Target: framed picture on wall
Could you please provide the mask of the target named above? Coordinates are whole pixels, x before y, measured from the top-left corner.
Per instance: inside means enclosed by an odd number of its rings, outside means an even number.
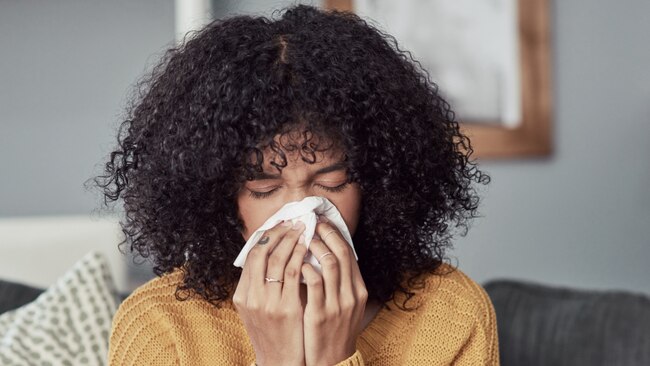
[[[401,49],[409,51],[439,87],[444,98],[450,102],[463,131],[471,140],[474,158],[511,158],[549,155],[552,150],[551,127],[551,113],[548,10],[547,0],[424,0],[420,1],[364,0],[325,0],[323,5],[327,8],[354,12],[378,28],[395,37]]]

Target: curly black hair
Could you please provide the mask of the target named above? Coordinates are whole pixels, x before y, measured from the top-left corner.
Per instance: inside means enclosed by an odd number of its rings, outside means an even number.
[[[117,132],[118,145],[94,183],[102,190],[104,206],[123,198],[125,216],[120,223],[126,238],[132,252],[153,262],[156,276],[182,269],[184,279],[175,292],[181,301],[195,293],[217,307],[232,294],[242,270],[232,264],[244,244],[236,197],[244,182],[262,169],[263,151],[268,146],[285,158],[273,137],[298,130],[306,136],[324,136],[344,151],[348,164],[348,182],[358,182],[363,195],[359,223],[353,239],[370,299],[386,302],[399,290],[411,298],[413,288],[423,285],[420,274],[434,272],[443,262],[456,228],[468,229],[469,220],[476,217],[479,199],[472,181],[487,184],[491,179],[469,159],[473,151],[468,137],[462,134],[448,103],[439,95],[437,85],[408,51],[400,50],[395,39],[353,13],[298,4],[285,8],[280,19],[240,15],[215,20],[166,50],[159,63],[137,82]],[[313,162],[313,153],[324,149],[310,137],[299,148],[304,160]]]

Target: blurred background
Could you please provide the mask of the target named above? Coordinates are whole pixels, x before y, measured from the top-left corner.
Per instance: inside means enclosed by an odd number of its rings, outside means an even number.
[[[583,289],[615,289],[650,294],[650,48],[646,42],[650,33],[650,2],[643,0],[602,1],[586,0],[550,1],[553,154],[538,158],[480,159],[480,167],[493,177],[489,187],[483,190],[481,213],[466,236],[457,238],[451,255],[453,262],[480,284],[492,279],[509,278]],[[239,14],[271,15],[271,10],[298,2],[294,1],[248,1],[176,2],[169,0],[58,1],[0,0],[0,278],[46,287],[87,251],[98,248],[109,257],[119,290],[129,291],[152,275],[146,265],[138,267],[117,251],[119,206],[112,215],[97,212],[102,200],[96,191],[86,191],[82,183],[100,171],[115,143],[118,123],[132,86],[184,32],[211,18]],[[191,14],[206,15],[192,24],[188,19]],[[322,5],[318,0],[303,3]]]

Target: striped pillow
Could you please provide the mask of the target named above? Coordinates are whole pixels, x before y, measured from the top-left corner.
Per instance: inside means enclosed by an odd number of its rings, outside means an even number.
[[[90,252],[79,261],[34,301],[19,308],[0,315],[0,365],[106,365],[109,336],[112,318],[118,306],[117,292],[105,258],[98,252]]]

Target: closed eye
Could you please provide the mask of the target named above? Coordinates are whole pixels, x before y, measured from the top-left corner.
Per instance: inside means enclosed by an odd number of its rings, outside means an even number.
[[[258,192],[249,190],[249,196],[255,199],[261,199],[266,198],[270,196],[276,191],[281,187],[279,187],[272,190],[265,192]],[[335,187],[330,187],[321,185],[317,185],[326,191],[328,192],[332,192],[334,193],[343,191],[349,183],[347,182]]]

